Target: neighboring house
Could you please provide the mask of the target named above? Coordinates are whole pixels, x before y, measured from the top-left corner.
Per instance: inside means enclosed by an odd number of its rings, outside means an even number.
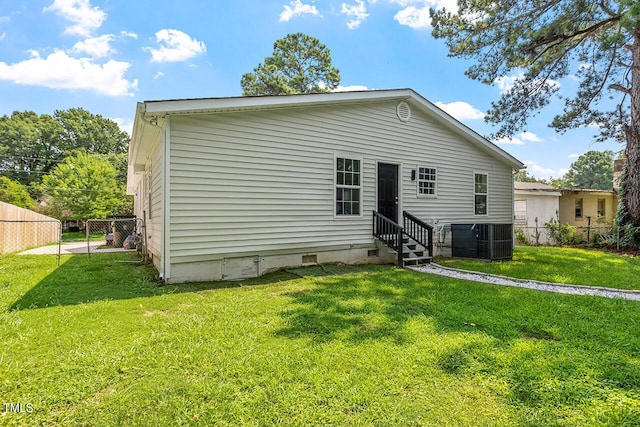
[[[612,191],[588,189],[564,189],[560,201],[560,210],[559,221],[577,227],[608,227],[614,220],[617,210],[617,205],[618,201],[616,192]]]
[[[551,219],[556,219],[563,224],[568,224],[578,229],[578,235],[587,240],[587,234],[591,233],[589,237],[599,234],[609,234],[617,209],[617,193],[613,191],[586,189],[556,189],[548,185],[539,183],[514,182],[514,205],[515,215],[514,228],[522,231],[529,242],[542,244],[553,243],[548,237],[545,226]],[[534,223],[537,217],[538,223]]]
[[[135,195],[135,215],[145,217],[149,252],[163,280],[170,283],[250,277],[278,268],[317,262],[379,262],[388,258],[373,235],[374,211],[402,224],[405,210],[434,227],[438,253],[451,253],[451,223],[473,230],[480,224],[506,224],[510,230],[513,222],[513,171],[522,168],[522,163],[456,120],[411,89],[298,95],[149,101],[138,103],[129,152],[128,192]]]
[[[562,191],[545,184],[534,182],[516,182],[514,184],[514,206],[515,214],[514,227],[518,230],[522,230],[523,234],[530,243],[544,244],[551,243],[544,225],[552,219],[557,219],[560,208],[560,198],[562,195]]]

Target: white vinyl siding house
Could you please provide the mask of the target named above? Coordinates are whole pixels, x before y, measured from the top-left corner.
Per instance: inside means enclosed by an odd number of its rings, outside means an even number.
[[[139,103],[129,157],[128,191],[140,198],[145,173],[151,173],[151,214],[147,224],[150,251],[163,279],[170,282],[249,277],[280,267],[302,264],[302,260],[315,259],[319,262],[373,262],[381,260],[371,255],[377,247],[372,234],[372,214],[378,204],[377,177],[379,164],[397,165],[398,212],[406,210],[430,223],[474,222],[474,172],[481,169],[492,172],[489,182],[490,208],[484,222],[513,222],[512,172],[523,164],[447,115],[414,92],[402,90],[283,96],[164,101]],[[437,171],[437,197],[420,197],[416,175],[417,163]],[[136,202],[137,211],[146,205]],[[399,102],[407,104],[399,110]]]

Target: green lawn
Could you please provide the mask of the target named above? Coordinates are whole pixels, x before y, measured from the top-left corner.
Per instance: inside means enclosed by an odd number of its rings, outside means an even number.
[[[55,256],[5,256],[0,263],[0,405],[20,403],[33,411],[0,413],[0,425],[348,425],[519,426],[640,425],[640,304],[629,301],[545,293],[473,283],[380,266],[358,267],[327,266],[281,272],[244,282],[208,283],[158,287],[152,280],[155,271],[148,267],[119,261],[134,261],[136,256],[129,254],[63,257],[58,269]]]
[[[464,259],[438,259],[436,262],[444,266],[514,277],[525,279],[533,279],[542,281],[635,290],[640,290],[640,258],[622,255],[590,249],[547,247],[516,246],[514,251],[513,260],[505,262],[492,262]]]
[[[86,232],[66,232],[62,233],[61,240],[63,242],[69,242],[86,241],[87,239]],[[94,232],[90,233],[90,240],[92,241],[105,240],[105,233],[101,231],[97,231],[99,232]]]

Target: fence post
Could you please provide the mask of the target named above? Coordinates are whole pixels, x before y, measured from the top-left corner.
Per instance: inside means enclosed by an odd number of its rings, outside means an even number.
[[[85,229],[87,248],[87,253],[89,260],[90,258],[90,231],[91,227],[90,224],[91,220],[90,219],[86,221],[85,222]]]
[[[61,255],[62,235],[62,222],[58,220],[58,244],[57,263],[58,268],[60,265]]]

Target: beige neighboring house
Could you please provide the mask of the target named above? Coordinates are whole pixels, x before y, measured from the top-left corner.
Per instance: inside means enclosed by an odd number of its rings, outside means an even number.
[[[544,224],[551,220],[557,218],[557,214],[560,210],[560,199],[562,195],[562,191],[545,184],[534,182],[514,182],[514,226],[516,230],[520,229],[531,243],[545,244],[550,243]]]
[[[560,215],[559,219],[561,223],[566,223],[576,227],[608,227],[614,220],[617,210],[618,197],[615,191],[598,190],[590,189],[563,189],[560,201]]]
[[[475,237],[477,230],[505,225],[508,242],[512,247],[513,201],[513,171],[522,168],[523,164],[410,89],[296,95],[165,100],[138,102],[129,151],[128,192],[135,195],[135,216],[147,218],[148,251],[163,281],[173,283],[254,277],[276,268],[326,262],[382,262],[384,252],[374,234],[374,226],[381,215],[401,226],[409,213],[434,227],[433,243],[442,254],[451,253],[453,223]]]

